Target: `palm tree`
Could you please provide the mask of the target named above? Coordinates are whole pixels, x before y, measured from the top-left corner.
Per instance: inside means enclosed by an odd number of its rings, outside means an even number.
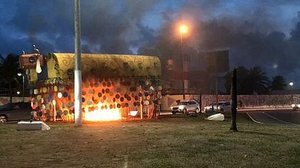
[[[285,89],[287,85],[285,80],[283,76],[279,75],[276,76],[272,78],[271,86],[271,90],[285,90]]]
[[[2,85],[3,86],[9,90],[10,103],[12,103],[13,89],[14,88],[16,87],[19,82],[18,83],[17,75],[19,67],[19,63],[18,59],[19,59],[18,55],[12,54],[8,54],[6,58],[5,58],[0,55],[0,81]]]
[[[269,84],[270,82],[265,72],[264,73],[260,67],[254,67],[248,70],[248,69],[242,66],[241,66],[237,68],[237,93],[245,95],[246,94],[252,94],[256,93],[259,94],[263,94],[268,93],[269,89]],[[227,93],[230,93],[230,89],[231,85],[230,81],[232,74],[233,73],[227,73],[225,77],[225,87],[227,91]]]
[[[240,94],[249,94],[249,90],[247,86],[247,83],[249,75],[249,70],[242,66],[239,67],[235,69],[237,69],[237,93]],[[231,73],[233,72],[228,72],[225,76],[225,83],[226,93],[229,94],[230,94],[231,86],[231,79],[233,74]]]
[[[268,93],[269,91],[268,87],[269,89],[270,81],[268,77],[267,77],[265,72],[263,72],[261,68],[256,66],[256,67],[251,68],[249,71],[249,75],[247,81],[248,88],[252,93],[263,94]]]
[[[248,86],[249,76],[249,72],[250,74],[249,70],[242,66],[241,66],[237,68],[237,93],[240,94],[251,94],[252,92],[251,88]]]

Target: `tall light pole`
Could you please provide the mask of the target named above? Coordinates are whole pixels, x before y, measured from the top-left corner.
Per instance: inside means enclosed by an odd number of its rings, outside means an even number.
[[[75,126],[82,126],[82,117],[81,106],[82,94],[81,90],[82,86],[81,87],[82,82],[81,71],[81,44],[80,37],[81,39],[81,34],[80,23],[81,25],[80,18],[80,0],[74,0],[74,18],[75,38],[75,58],[74,77],[74,104],[75,122]]]
[[[185,68],[184,64],[185,58],[184,60],[183,47],[183,35],[187,33],[188,32],[188,28],[187,25],[183,24],[182,23],[179,27],[180,39],[180,54],[182,62],[182,84],[183,96],[183,100],[185,100],[185,77],[184,66]]]
[[[290,81],[289,84],[291,92],[292,102],[292,104],[297,103],[294,101],[293,90],[294,82],[292,81]]]
[[[23,96],[22,100],[24,103],[25,99],[25,78],[24,74],[23,74],[19,72],[19,73],[16,74],[20,77],[22,76],[22,98]]]

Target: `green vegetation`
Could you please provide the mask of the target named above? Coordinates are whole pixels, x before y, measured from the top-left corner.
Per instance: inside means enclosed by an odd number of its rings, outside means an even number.
[[[245,95],[260,94],[267,94],[271,91],[278,90],[285,90],[287,86],[286,82],[283,76],[279,75],[272,77],[270,81],[269,77],[265,74],[267,73],[262,70],[262,68],[256,66],[252,68],[248,69],[242,66],[238,67],[237,68],[237,85],[238,93],[241,94]],[[228,72],[224,77],[226,82],[225,83],[226,93],[230,94],[231,84],[231,80],[232,72]]]
[[[73,124],[55,123],[48,123],[51,127],[51,131],[16,131],[15,124],[0,125],[0,163],[1,167],[127,167],[146,168],[161,167],[250,167],[299,167],[300,163],[300,126],[262,125],[254,123],[245,118],[239,116],[237,123],[239,132],[233,132],[229,131],[230,125],[230,119],[223,122],[214,122],[204,120],[202,116],[197,117],[179,118],[164,118],[152,121],[86,123],[83,127],[75,128]]]
[[[20,80],[17,75],[19,66],[18,59],[19,61],[19,56],[14,54],[8,54],[7,57],[2,57],[0,54],[0,94],[3,94],[2,91],[8,91],[10,99],[11,104],[12,102],[12,97],[14,93],[12,92],[19,86]]]

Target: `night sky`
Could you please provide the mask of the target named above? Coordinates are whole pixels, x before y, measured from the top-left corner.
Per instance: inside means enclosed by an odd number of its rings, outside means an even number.
[[[132,54],[147,53],[167,57],[174,54],[174,47],[179,38],[175,28],[179,22],[186,22],[190,27],[189,33],[184,40],[186,48],[195,51],[206,51],[225,48],[230,48],[230,64],[232,68],[236,66],[244,66],[248,67],[259,66],[271,76],[278,75],[283,75],[287,81],[294,81],[296,87],[300,89],[300,0],[294,0],[101,0],[81,0],[82,42],[82,51],[92,53],[113,53]],[[10,53],[20,54],[22,51],[31,52],[32,44],[36,44],[42,53],[55,52],[74,52],[73,0],[0,0],[0,53],[3,57]]]

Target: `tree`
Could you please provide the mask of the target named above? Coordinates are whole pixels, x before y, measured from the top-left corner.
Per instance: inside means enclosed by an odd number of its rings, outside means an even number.
[[[8,54],[6,58],[5,58],[0,55],[0,79],[3,86],[9,90],[10,103],[12,103],[13,88],[15,88],[19,82],[18,83],[17,75],[19,67],[19,59],[18,55],[12,54]]]
[[[263,94],[268,93],[269,91],[270,80],[269,79],[266,75],[266,73],[262,71],[263,70],[259,67],[254,67],[249,70],[249,75],[247,80],[248,80],[247,84],[249,89],[252,93]]]
[[[271,86],[271,90],[285,90],[287,85],[285,80],[283,76],[279,75],[276,76],[272,78]]]
[[[237,68],[237,93],[240,94],[250,94],[250,95],[255,93],[260,94],[264,94],[268,93],[269,89],[269,85],[270,83],[269,79],[266,75],[266,73],[262,71],[263,70],[259,67],[255,67],[248,69],[246,69],[246,68],[242,66]],[[231,79],[232,73],[230,72],[225,75],[225,87],[228,94],[230,93],[231,83]]]
[[[249,70],[242,66],[241,66],[237,68],[236,67],[237,75],[237,90],[238,94],[249,94],[249,93],[247,85],[249,74]],[[232,72],[230,72],[225,75],[225,83],[226,93],[229,94],[231,93],[231,84],[232,82],[231,77],[233,76]]]

